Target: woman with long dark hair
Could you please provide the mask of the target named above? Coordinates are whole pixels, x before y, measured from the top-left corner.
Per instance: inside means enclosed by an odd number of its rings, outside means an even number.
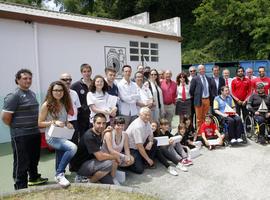
[[[183,73],[178,74],[176,79],[177,87],[177,92],[176,107],[175,114],[178,115],[179,115],[179,123],[182,123],[184,115],[191,115],[191,102],[190,98],[191,98],[189,91],[190,85],[190,83],[186,74],[187,73],[181,72]]]
[[[151,69],[150,73],[149,82],[149,88],[152,94],[154,102],[154,105],[151,110],[152,110],[152,119],[155,121],[159,121],[162,116],[164,113],[164,108],[162,91],[160,87],[160,83],[158,71],[155,69]]]
[[[49,129],[52,125],[55,126],[64,128],[65,127],[71,129],[73,128],[72,124],[68,120],[68,112],[72,110],[72,105],[69,93],[66,87],[63,82],[59,81],[54,81],[56,82],[51,83],[48,90],[44,103],[42,104],[41,111],[39,115],[39,128],[46,128],[45,134],[46,136],[46,140],[49,145],[55,149],[56,153],[56,170],[55,179],[57,183],[63,187],[66,187],[70,185],[70,182],[66,179],[64,174],[66,166],[67,166],[72,158],[75,154],[77,150],[77,146],[73,143],[67,139],[49,136],[48,133]]]
[[[110,123],[110,117],[115,117],[116,115],[117,108],[116,107],[116,103],[117,97],[108,94],[108,87],[107,83],[103,77],[99,75],[96,75],[93,80],[90,87],[90,92],[88,92],[87,97],[87,103],[91,111],[90,118],[90,124],[94,123],[93,122],[93,117],[94,117],[96,113],[101,113],[105,115],[107,124],[108,126]],[[115,101],[114,103],[112,102]]]

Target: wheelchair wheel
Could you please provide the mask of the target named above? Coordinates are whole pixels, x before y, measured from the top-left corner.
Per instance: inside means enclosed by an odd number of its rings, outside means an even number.
[[[254,121],[252,117],[251,116],[247,116],[245,119],[244,124],[244,129],[247,137],[250,139],[253,137],[254,133]]]

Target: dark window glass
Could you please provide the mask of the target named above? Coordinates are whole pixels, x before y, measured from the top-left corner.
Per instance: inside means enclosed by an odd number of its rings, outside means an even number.
[[[138,42],[134,41],[130,41],[130,47],[138,47]]]
[[[151,57],[151,62],[158,62],[158,57]]]
[[[149,48],[149,43],[143,42],[141,42],[141,47],[144,48]]]
[[[158,50],[151,50],[151,55],[158,55]]]
[[[147,61],[149,61],[149,56],[141,56],[141,61],[144,61],[144,59]],[[143,57],[144,57],[144,58],[143,59]]]
[[[158,44],[156,43],[151,43],[151,48],[158,49]]]
[[[139,49],[137,48],[130,48],[130,54],[138,54],[139,53]]]
[[[139,56],[130,56],[130,61],[139,61]]]
[[[148,55],[149,54],[149,50],[147,49],[141,49],[141,54],[146,55],[144,54]]]

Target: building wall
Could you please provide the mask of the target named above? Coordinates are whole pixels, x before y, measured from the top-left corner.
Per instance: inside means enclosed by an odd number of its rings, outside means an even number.
[[[71,74],[74,81],[78,80],[81,76],[79,66],[83,63],[89,63],[93,69],[93,76],[97,74],[104,75],[105,61],[104,46],[122,47],[126,47],[126,63],[132,66],[135,72],[137,66],[141,62],[130,62],[129,55],[129,41],[150,42],[159,43],[159,62],[147,62],[147,65],[159,69],[172,69],[174,77],[180,71],[181,61],[181,47],[179,42],[152,38],[145,38],[137,36],[104,32],[99,32],[60,26],[34,23],[29,24],[24,22],[4,19],[0,19],[0,42],[1,46],[0,59],[0,72],[2,75],[0,82],[1,87],[0,94],[0,105],[2,109],[4,96],[16,88],[14,81],[14,74],[21,68],[28,68],[32,70],[33,74],[33,84],[31,88],[37,93],[38,98],[42,103],[49,84],[58,79],[60,74],[66,72]],[[0,143],[5,142],[10,140],[7,127],[0,121]]]

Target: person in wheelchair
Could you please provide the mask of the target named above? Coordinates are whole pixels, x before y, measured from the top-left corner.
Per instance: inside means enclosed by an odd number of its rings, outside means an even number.
[[[221,120],[225,120],[225,121],[228,125],[228,132],[229,140],[231,144],[240,143],[244,142],[241,136],[244,135],[244,129],[242,121],[239,115],[236,113],[235,108],[235,104],[231,96],[230,97],[229,87],[224,85],[221,89],[221,95],[215,97],[213,104],[213,108],[215,113],[217,114],[219,119]]]
[[[224,135],[221,135],[215,123],[213,122],[212,117],[214,117],[210,114],[207,114],[205,118],[205,120],[202,124],[200,128],[201,139],[199,135],[199,140],[203,141],[201,142],[210,150],[211,150],[215,148],[215,146],[219,146],[223,145]]]
[[[247,105],[247,109],[251,112],[253,116],[255,121],[259,124],[259,128],[258,141],[260,144],[265,144],[266,140],[266,136],[269,141],[270,137],[269,133],[265,134],[265,130],[267,121],[269,121],[270,114],[269,110],[270,106],[270,101],[269,97],[265,94],[264,85],[263,83],[258,83],[256,87],[256,91],[257,93],[252,94],[252,95],[249,99]]]

